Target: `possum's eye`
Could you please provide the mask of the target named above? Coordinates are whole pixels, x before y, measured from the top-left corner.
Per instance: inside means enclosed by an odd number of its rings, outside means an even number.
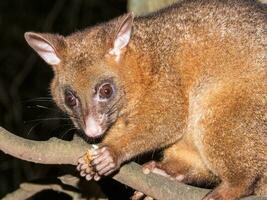
[[[78,104],[78,100],[76,96],[69,90],[66,90],[65,93],[65,103],[68,107],[72,108],[76,106]]]
[[[105,83],[101,85],[98,89],[98,95],[100,99],[104,100],[108,99],[112,97],[114,91],[113,86],[109,83]]]

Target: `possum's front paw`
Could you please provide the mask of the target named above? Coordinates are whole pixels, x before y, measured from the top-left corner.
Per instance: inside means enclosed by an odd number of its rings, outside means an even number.
[[[93,179],[97,181],[100,180],[100,177],[109,175],[119,168],[120,164],[118,157],[110,147],[106,146],[99,147],[99,148],[95,146],[96,147],[88,151],[88,152],[78,160],[78,163],[77,170],[80,171],[80,175],[86,178],[86,180],[90,180]]]
[[[91,163],[97,174],[101,176],[108,176],[119,168],[121,163],[119,158],[113,150],[108,146],[103,146],[98,149],[94,150],[92,155],[93,157]]]
[[[95,180],[99,180],[100,178],[98,174],[96,172],[91,164],[91,162],[93,158],[93,151],[98,148],[95,144],[91,149],[88,149],[86,153],[81,157],[78,160],[77,170],[80,171],[80,175],[83,177],[85,177],[88,181],[92,179],[93,177]]]

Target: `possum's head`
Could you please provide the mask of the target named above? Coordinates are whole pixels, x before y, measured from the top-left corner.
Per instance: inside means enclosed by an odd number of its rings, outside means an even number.
[[[132,51],[129,44],[131,39],[133,22],[133,14],[131,13],[106,23],[96,26],[81,32],[75,33],[67,37],[51,34],[42,34],[29,32],[25,33],[25,37],[29,45],[53,68],[55,75],[51,85],[52,96],[59,107],[69,115],[77,128],[83,130],[86,135],[91,138],[97,138],[103,136],[108,129],[123,113],[127,105],[132,104],[130,99],[134,101],[132,97],[137,96],[141,88],[134,83],[141,82],[141,77],[135,59],[126,59],[127,55]]]

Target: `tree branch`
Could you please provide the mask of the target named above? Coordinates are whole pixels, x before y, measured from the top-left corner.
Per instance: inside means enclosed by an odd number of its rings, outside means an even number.
[[[23,200],[27,199],[40,192],[44,190],[51,190],[64,193],[70,196],[74,200],[84,200],[87,198],[83,198],[79,191],[75,191],[74,188],[73,188],[68,185],[63,184],[55,181],[54,183],[46,183],[48,182],[40,183],[24,183],[20,184],[20,188],[15,191],[6,195],[6,196],[1,199],[4,200],[15,200],[13,199],[19,200]]]
[[[77,158],[83,155],[88,148],[88,144],[82,140],[76,139],[70,142],[53,138],[47,141],[34,141],[22,138],[11,133],[4,129],[5,128],[0,127],[0,149],[5,153],[13,156],[20,159],[36,163],[45,164],[69,164],[76,165]]]
[[[66,164],[77,165],[77,159],[85,153],[89,146],[85,141],[77,137],[72,141],[65,141],[53,138],[47,141],[34,141],[22,138],[12,134],[0,126],[0,149],[4,152],[20,159],[43,164]],[[167,178],[154,174],[145,175],[138,164],[132,162],[123,166],[122,166],[120,170],[113,178],[118,181],[135,189],[155,198],[160,199],[173,200],[178,198],[181,199],[200,200],[209,190],[195,187],[172,181]],[[262,200],[267,198],[259,197],[249,197],[245,200]]]

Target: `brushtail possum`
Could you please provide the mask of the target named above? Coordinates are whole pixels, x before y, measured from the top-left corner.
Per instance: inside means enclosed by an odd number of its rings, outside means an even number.
[[[267,9],[265,5],[253,0],[186,0],[147,16],[134,18],[131,12],[110,21],[89,28],[66,37],[55,34],[27,32],[25,36],[28,43],[54,70],[55,75],[51,85],[52,96],[59,107],[68,114],[77,128],[83,131],[86,136],[100,140],[99,147],[93,151],[90,165],[83,158],[79,160],[78,168],[86,179],[99,179],[110,174],[119,168],[121,164],[140,154],[157,149],[164,149],[163,159],[148,166],[156,167],[178,180],[189,184],[217,182],[218,186],[203,199],[208,200],[231,200],[252,194],[267,196],[267,57]]]

